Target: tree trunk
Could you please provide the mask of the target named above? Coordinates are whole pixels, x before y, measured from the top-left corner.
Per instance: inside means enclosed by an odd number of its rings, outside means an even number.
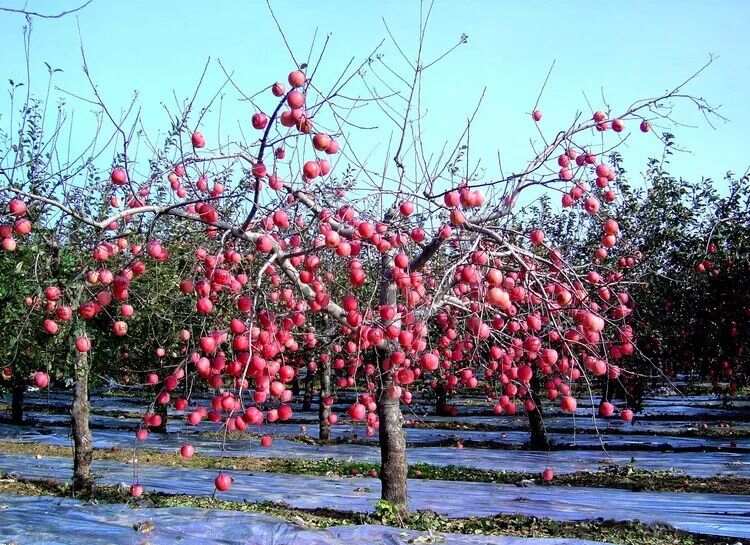
[[[386,347],[378,353],[378,365],[380,377],[378,395],[379,440],[381,452],[381,467],[380,471],[381,489],[381,498],[391,503],[401,511],[405,512],[408,507],[407,480],[408,468],[406,458],[406,441],[403,429],[403,418],[400,408],[400,398],[390,399],[388,395],[389,388],[393,386],[393,378],[392,371],[383,369],[383,364],[391,349]],[[379,304],[395,306],[397,302],[397,289],[387,272],[389,258],[384,256],[382,263],[382,277],[379,289]]]
[[[26,386],[20,373],[14,370],[13,376],[12,389],[11,412],[11,422],[14,424],[19,425],[23,423],[23,415],[24,409],[23,405]]]
[[[298,398],[301,390],[299,374],[295,374],[294,379],[291,386],[292,386],[292,395],[294,399]]]
[[[530,450],[535,450],[548,451],[551,447],[547,436],[543,418],[541,401],[536,392],[538,386],[538,382],[535,376],[530,386],[530,393],[535,404],[535,410],[528,412],[528,416],[530,432],[530,437],[529,446]]]
[[[447,409],[447,389],[444,384],[441,382],[437,384],[437,385],[434,391],[436,398],[436,416],[450,416]]]
[[[90,410],[88,389],[89,371],[90,366],[87,353],[76,353],[74,395],[71,412],[72,418],[72,430],[74,445],[74,464],[73,487],[74,492],[88,494],[92,492],[94,482],[91,472],[91,466],[93,454],[92,436],[89,425],[89,418]]]
[[[302,409],[304,411],[310,411],[312,404],[313,391],[314,381],[314,374],[308,369],[305,377],[303,402]]]
[[[399,399],[389,399],[385,392],[393,384],[388,372],[388,379],[384,382],[379,395],[378,409],[379,425],[379,440],[381,452],[381,467],[380,471],[381,489],[381,498],[390,502],[404,511],[407,507],[407,474],[408,468],[406,460],[406,441],[402,426],[403,422]]]
[[[319,440],[329,441],[330,437],[330,428],[329,417],[331,413],[330,407],[324,404],[324,399],[331,395],[331,365],[330,360],[324,362],[320,362],[319,368],[320,380],[319,421]]]

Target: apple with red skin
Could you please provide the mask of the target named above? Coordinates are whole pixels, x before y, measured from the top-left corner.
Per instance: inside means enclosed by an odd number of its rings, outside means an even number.
[[[306,81],[306,77],[303,71],[299,70],[295,70],[290,72],[288,76],[288,80],[289,84],[293,87],[300,87],[304,85]]]
[[[44,331],[50,335],[56,335],[59,330],[59,325],[53,320],[49,319],[45,319],[43,323],[43,327]]]
[[[214,482],[217,491],[228,491],[231,487],[233,479],[230,475],[223,473],[219,473]]]
[[[303,166],[303,173],[306,178],[312,180],[320,175],[320,164],[316,161],[307,161]]]
[[[14,232],[20,236],[24,236],[30,233],[32,229],[32,223],[28,219],[22,218],[14,221]]]
[[[619,232],[619,227],[618,222],[610,218],[604,221],[603,228],[604,232],[609,235],[617,235]]]
[[[49,375],[45,372],[39,371],[34,374],[33,379],[34,385],[38,388],[42,389],[46,388],[49,384]]]
[[[81,353],[88,353],[91,349],[91,342],[87,336],[83,335],[76,338],[75,343],[76,350]]]
[[[613,404],[607,401],[602,401],[599,406],[598,413],[600,417],[605,418],[609,418],[614,414],[615,408]]]
[[[144,492],[144,487],[140,484],[135,483],[131,485],[129,490],[130,496],[134,498],[138,498],[142,496]]]
[[[112,329],[115,336],[122,337],[126,335],[128,330],[128,326],[126,322],[119,320],[113,323]]]
[[[359,421],[364,421],[366,414],[366,408],[363,404],[359,403],[355,403],[349,407],[348,413],[352,420]]]
[[[205,138],[201,132],[197,131],[192,134],[191,139],[192,144],[194,148],[199,149],[205,147],[206,143]]]
[[[539,229],[535,229],[531,231],[530,236],[531,243],[537,246],[542,244],[544,240],[544,232]]]
[[[330,136],[324,133],[317,133],[313,138],[313,145],[317,151],[326,151],[331,146],[332,140]]]
[[[25,202],[20,199],[14,198],[9,201],[8,206],[8,211],[10,215],[18,217],[25,215],[27,212],[27,206]]]
[[[9,252],[14,252],[17,247],[17,243],[14,238],[10,237],[4,237],[1,244],[4,251]]]
[[[399,206],[399,211],[402,216],[407,217],[411,215],[414,211],[414,204],[409,201],[403,201]]]
[[[252,172],[255,177],[260,178],[265,177],[267,173],[267,169],[265,165],[262,161],[255,163],[252,168]]]
[[[256,112],[252,117],[251,121],[254,128],[258,130],[265,129],[268,124],[268,117],[264,113],[260,112]]]
[[[289,106],[292,110],[299,109],[303,107],[305,103],[305,97],[303,93],[295,89],[291,91],[287,94],[287,102]]]
[[[566,413],[574,413],[577,407],[577,403],[575,398],[569,395],[567,395],[562,397],[560,404],[562,411]]]
[[[259,252],[264,253],[270,253],[273,249],[273,245],[274,247],[273,240],[269,237],[265,235],[259,237],[256,243],[256,247]]]
[[[333,138],[331,138],[330,142],[325,151],[327,154],[332,155],[338,153],[340,146],[338,142]]]
[[[204,315],[212,314],[214,305],[213,304],[209,297],[201,297],[196,304],[196,309],[199,314]]]
[[[45,298],[49,301],[57,301],[61,298],[62,294],[60,290],[57,286],[48,286],[45,290]]]

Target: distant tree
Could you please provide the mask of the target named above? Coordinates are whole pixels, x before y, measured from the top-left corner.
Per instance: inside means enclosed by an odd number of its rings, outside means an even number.
[[[665,134],[663,156],[649,161],[642,182],[629,182],[623,170],[619,170],[619,189],[623,197],[614,204],[612,211],[626,237],[616,266],[628,271],[633,283],[629,291],[636,301],[632,318],[639,336],[632,364],[640,370],[641,378],[613,385],[614,389],[626,393],[636,405],[642,388],[652,379],[664,382],[665,377],[671,381],[680,372],[695,380],[711,380],[717,393],[731,393],[748,381],[748,341],[747,318],[750,313],[746,275],[750,261],[750,184],[747,174],[739,177],[729,172],[720,183],[707,179],[692,181],[675,177],[668,172],[674,148],[673,135]],[[599,246],[597,225],[571,210],[555,209],[546,198],[528,216],[539,215],[551,239],[573,260],[596,252]],[[622,163],[616,153],[609,159],[614,166]]]

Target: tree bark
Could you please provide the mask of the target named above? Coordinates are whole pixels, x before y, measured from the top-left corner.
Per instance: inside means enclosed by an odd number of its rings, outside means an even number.
[[[294,379],[291,386],[293,398],[297,399],[299,396],[301,390],[299,374],[295,374]]]
[[[401,511],[405,512],[408,507],[407,479],[408,469],[406,455],[406,441],[403,429],[403,418],[400,408],[400,399],[390,399],[387,393],[393,382],[392,371],[384,369],[383,364],[391,350],[390,346],[378,351],[378,365],[380,377],[378,393],[379,442],[381,451],[381,467],[380,471],[381,489],[381,498],[391,503]],[[381,305],[397,305],[397,289],[386,271],[389,265],[388,258],[384,256],[382,264],[382,277],[379,289],[379,301]]]
[[[449,416],[447,408],[447,389],[444,384],[441,382],[437,384],[437,385],[434,391],[436,398],[436,416]]]
[[[389,399],[385,393],[393,381],[388,373],[389,378],[384,382],[379,395],[378,409],[379,425],[379,440],[381,452],[381,467],[380,471],[381,489],[381,498],[390,502],[405,511],[408,503],[407,486],[407,476],[408,468],[406,460],[406,441],[402,426],[403,422],[399,399]]]
[[[313,391],[314,383],[314,374],[308,369],[306,373],[304,385],[304,393],[302,409],[304,411],[310,411],[312,404]]]
[[[14,424],[19,425],[23,423],[24,403],[24,398],[26,386],[20,373],[16,370],[14,370],[13,375],[11,409],[11,422]]]
[[[71,412],[72,420],[72,430],[74,445],[74,461],[73,490],[78,493],[87,494],[92,493],[94,481],[91,472],[91,466],[93,455],[92,437],[89,425],[90,406],[89,401],[88,385],[90,364],[86,353],[76,353],[74,395]]]
[[[331,413],[330,407],[324,404],[324,399],[331,394],[331,362],[329,360],[325,362],[320,362],[319,368],[320,382],[319,418],[319,439],[325,441],[330,440],[330,428],[329,417]]]
[[[551,447],[547,436],[543,418],[541,401],[536,391],[538,384],[535,376],[530,387],[530,394],[535,404],[535,410],[528,412],[528,416],[530,433],[530,437],[529,446],[530,450],[535,450],[548,451]]]

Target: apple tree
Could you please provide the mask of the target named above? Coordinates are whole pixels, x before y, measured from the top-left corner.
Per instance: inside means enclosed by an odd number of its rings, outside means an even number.
[[[120,116],[105,102],[84,58],[84,71],[97,112],[112,137],[77,163],[52,162],[38,177],[20,177],[21,156],[7,153],[0,169],[5,222],[26,218],[48,228],[76,258],[78,269],[57,287],[74,312],[68,330],[76,351],[74,419],[77,479],[89,482],[90,434],[87,424],[87,355],[98,341],[87,333],[97,322],[111,341],[130,346],[173,343],[175,357],[147,380],[157,388],[154,404],[186,410],[186,426],[213,419],[232,432],[293,418],[293,385],[298,375],[324,369],[321,420],[334,426],[332,387],[357,393],[346,416],[380,438],[382,498],[405,510],[407,503],[407,463],[402,411],[420,388],[479,389],[497,415],[526,411],[541,420],[539,390],[565,412],[574,412],[581,397],[590,397],[593,378],[627,376],[636,334],[630,322],[635,304],[624,270],[616,266],[624,233],[609,206],[618,200],[617,170],[605,154],[622,143],[624,134],[653,139],[653,124],[669,123],[668,104],[684,98],[688,80],[656,98],[640,100],[618,110],[603,108],[589,115],[575,114],[568,126],[547,130],[538,99],[529,117],[540,135],[527,160],[510,174],[486,172],[470,161],[470,134],[476,110],[453,144],[436,153],[422,94],[432,68],[467,39],[463,36],[445,53],[427,59],[423,47],[427,21],[421,22],[417,54],[409,58],[397,43],[395,62],[377,49],[358,65],[350,64],[333,79],[323,74],[327,42],[318,47],[321,60],[311,65],[291,58],[291,70],[279,67],[279,82],[262,82],[257,94],[244,90],[227,73],[225,84],[253,108],[241,123],[253,135],[239,140],[207,131],[218,93],[209,93],[199,108],[204,77],[191,97],[170,114],[163,145],[152,144],[132,103]],[[519,233],[517,212],[530,196],[547,192],[562,194],[562,205],[582,210],[597,226],[599,244],[593,255],[570,257],[537,227]],[[170,294],[174,305],[159,306],[164,328],[156,335],[129,326],[128,317],[148,310],[152,298],[140,287]],[[176,393],[189,381],[213,393],[209,403]],[[367,147],[374,131],[384,131],[377,139],[388,144],[376,161]],[[38,311],[48,333],[60,325],[46,305]],[[164,283],[147,280],[178,257],[168,270],[180,276]],[[3,232],[5,251],[19,251],[13,233]],[[232,478],[222,472],[214,483],[219,491],[230,487]],[[600,414],[611,417],[615,406],[602,403]],[[148,161],[135,152],[140,146],[150,151]],[[147,427],[162,423],[149,411]],[[702,99],[689,98],[705,111],[711,109]],[[142,494],[142,486],[134,482],[133,495]]]

